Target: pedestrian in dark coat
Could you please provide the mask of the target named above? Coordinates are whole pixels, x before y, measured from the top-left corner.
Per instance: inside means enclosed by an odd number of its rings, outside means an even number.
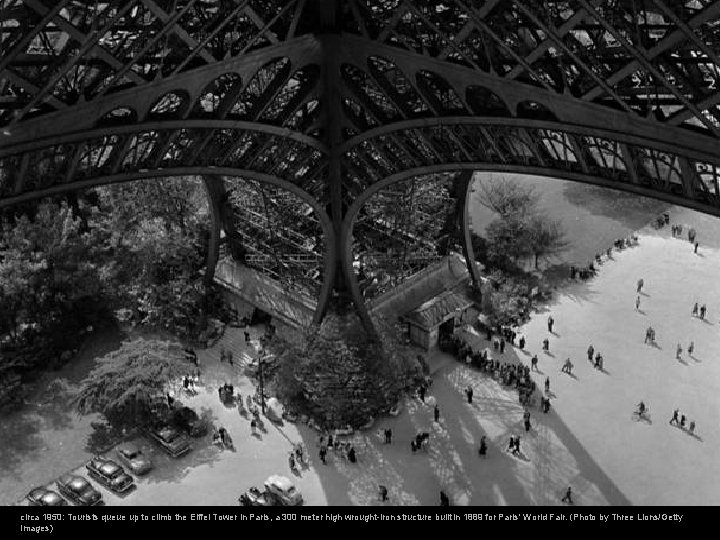
[[[588,347],[587,352],[588,360],[592,362],[594,353],[594,348],[592,344]]]
[[[569,486],[567,489],[565,496],[561,499],[561,502],[566,502],[569,504],[573,504],[571,487]]]
[[[500,349],[500,354],[504,354],[505,346],[505,340],[503,339],[500,340],[499,351]]]
[[[549,316],[547,322],[548,332],[552,333],[552,329],[554,324],[554,320],[552,316]]]
[[[472,404],[473,394],[473,390],[471,386],[468,386],[466,390],[466,394],[468,403],[471,404]]]
[[[486,440],[486,436],[482,435],[480,442],[480,446],[478,451],[480,456],[481,457],[485,458],[487,454],[487,450],[488,448]]]
[[[434,418],[435,422],[439,422],[440,416],[440,410],[437,404],[434,407]]]
[[[424,403],[425,399],[425,394],[426,390],[424,384],[422,384],[419,388],[419,395],[422,402]]]
[[[550,381],[548,376],[545,381],[545,393],[548,393],[550,389]]]
[[[385,444],[391,444],[392,442],[392,430],[388,428],[384,430],[384,440]]]
[[[547,352],[549,352],[549,339],[547,338],[546,337],[543,341],[543,350]]]
[[[707,309],[705,304],[703,304],[700,309],[700,318],[703,319],[704,319]]]
[[[522,351],[524,349],[525,343],[525,337],[523,336],[521,336],[519,340],[519,347]]]
[[[388,494],[388,490],[387,489],[384,485],[380,485],[379,488],[380,500],[385,503],[388,499],[387,494]]]
[[[449,497],[444,493],[446,492],[442,491],[440,493],[440,506],[450,506],[450,502]]]

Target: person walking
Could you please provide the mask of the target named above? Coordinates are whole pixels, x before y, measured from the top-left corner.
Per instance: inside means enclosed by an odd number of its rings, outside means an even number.
[[[552,333],[553,329],[554,322],[555,322],[552,316],[548,316],[547,322],[548,332]]]
[[[591,343],[587,350],[587,356],[589,361],[592,362],[594,353],[594,348],[592,344]]]
[[[419,396],[422,402],[424,403],[425,401],[425,395],[426,389],[424,384],[421,384],[418,391],[419,392]]]
[[[689,434],[693,435],[694,434],[695,426],[695,421],[691,421],[689,425]]]
[[[516,438],[515,436],[514,447],[513,452],[512,450],[513,455],[518,455],[520,452],[520,438],[518,435]]]
[[[473,394],[473,390],[471,386],[468,386],[466,389],[465,393],[466,393],[468,404],[472,404]]]
[[[696,241],[694,245],[694,253],[697,254],[697,250],[698,250],[699,243]]]
[[[228,349],[226,352],[226,358],[231,367],[232,365],[233,367],[233,355],[232,351]]]
[[[504,354],[505,346],[505,342],[504,338],[501,338],[500,341],[499,348],[500,354]]]
[[[482,435],[480,441],[480,446],[478,452],[480,457],[485,458],[486,458],[488,448],[485,435]]]
[[[550,339],[546,338],[544,339],[543,340],[543,349],[545,352],[549,352],[549,340]]]
[[[381,502],[386,502],[388,499],[388,495],[387,497],[388,491],[385,485],[379,485],[379,494]]]
[[[530,412],[526,409],[524,413],[524,423],[525,431],[528,433],[531,427],[530,416]]]
[[[681,416],[680,425],[680,426],[683,430],[685,427],[686,421],[686,417],[683,413]]]
[[[565,495],[561,500],[561,502],[566,502],[569,504],[573,504],[572,497],[572,493],[571,486],[568,486]]]
[[[246,330],[244,332],[244,339],[246,346],[249,346],[251,342],[251,337],[250,333]]]
[[[704,320],[706,314],[707,308],[705,304],[703,304],[700,308],[700,319],[703,320]]]
[[[694,343],[695,342],[691,341],[688,347],[687,351],[689,356],[692,357],[692,355],[694,351]]]
[[[639,294],[636,298],[636,303],[635,301],[636,309],[637,310],[639,310],[640,301],[640,297]]]
[[[531,360],[531,369],[533,369],[535,371],[539,371],[539,370],[537,366],[538,364],[538,360],[537,355],[534,355]]]
[[[550,399],[546,397],[543,396],[542,401],[541,399],[543,413],[547,413],[549,412],[550,404]]]
[[[434,407],[434,420],[435,422],[439,422],[440,416],[440,410],[437,404]]]
[[[384,430],[384,443],[387,444],[392,444],[392,429],[389,428]]]
[[[696,302],[692,310],[692,316],[697,316],[698,314],[698,303]]]
[[[682,352],[682,348],[680,343],[677,344],[676,353],[676,359],[680,360]]]
[[[324,443],[320,448],[319,452],[319,456],[321,460],[324,465],[328,465],[326,460],[327,456],[327,447]]]
[[[525,345],[525,339],[524,335],[520,337],[518,344],[520,349],[523,350]]]
[[[644,281],[642,278],[638,280],[637,285],[637,293],[640,294],[642,289],[644,285]]]
[[[550,389],[550,382],[549,377],[546,377],[545,384],[544,382],[545,392],[546,394],[549,393]]]
[[[674,424],[677,425],[679,424],[679,409],[677,408],[673,411],[673,415],[669,422],[670,425]]]

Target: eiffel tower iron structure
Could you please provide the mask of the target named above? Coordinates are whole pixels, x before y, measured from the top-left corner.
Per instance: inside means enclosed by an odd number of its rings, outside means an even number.
[[[333,302],[354,307],[367,317],[366,303],[384,290],[363,285],[369,275],[382,272],[393,286],[460,245],[471,260],[467,214],[468,190],[475,170],[549,176],[623,190],[720,216],[720,0],[0,0],[0,207],[111,183],[193,175],[204,179],[213,219],[208,275],[213,273],[224,235],[233,258],[312,301],[318,322]]]

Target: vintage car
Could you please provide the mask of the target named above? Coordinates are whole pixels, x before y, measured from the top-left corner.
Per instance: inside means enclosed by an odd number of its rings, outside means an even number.
[[[139,476],[148,473],[152,468],[152,461],[142,453],[142,451],[138,445],[133,443],[125,443],[120,445],[115,449],[118,457],[129,469],[132,473]]]
[[[37,487],[27,494],[26,498],[30,506],[65,506],[69,503],[64,499],[56,492],[42,487]]]
[[[275,498],[253,486],[250,489],[240,496],[239,500],[240,506],[276,506]]]
[[[266,493],[270,494],[276,498],[280,505],[287,506],[298,506],[303,504],[303,498],[300,492],[296,489],[294,485],[287,477],[276,475],[272,475],[264,483]]]
[[[84,478],[80,476],[71,474],[64,474],[56,482],[60,493],[76,505],[91,506],[99,505],[103,503],[101,494]]]
[[[114,461],[99,457],[96,457],[89,461],[86,467],[91,478],[95,479],[99,483],[108,489],[116,493],[121,494],[126,493],[135,488],[134,479],[125,472],[123,468]]]
[[[277,475],[271,475],[265,482],[263,491],[254,486],[248,489],[245,493],[240,496],[239,501],[240,505],[245,506],[298,506],[303,504],[303,500],[302,496],[291,481],[285,477]]]
[[[174,458],[180,457],[191,450],[191,445],[187,436],[176,429],[166,425],[147,430],[148,436],[154,441],[161,446],[164,451]]]

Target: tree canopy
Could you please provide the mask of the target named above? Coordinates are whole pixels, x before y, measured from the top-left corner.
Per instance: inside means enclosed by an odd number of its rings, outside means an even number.
[[[187,374],[188,366],[184,361],[184,354],[180,344],[157,340],[136,339],[124,342],[119,349],[111,352],[99,360],[97,366],[81,384],[81,389],[73,400],[80,413],[101,413],[113,427],[131,427],[144,424],[154,418],[154,406],[165,396],[168,384],[179,379]]]

